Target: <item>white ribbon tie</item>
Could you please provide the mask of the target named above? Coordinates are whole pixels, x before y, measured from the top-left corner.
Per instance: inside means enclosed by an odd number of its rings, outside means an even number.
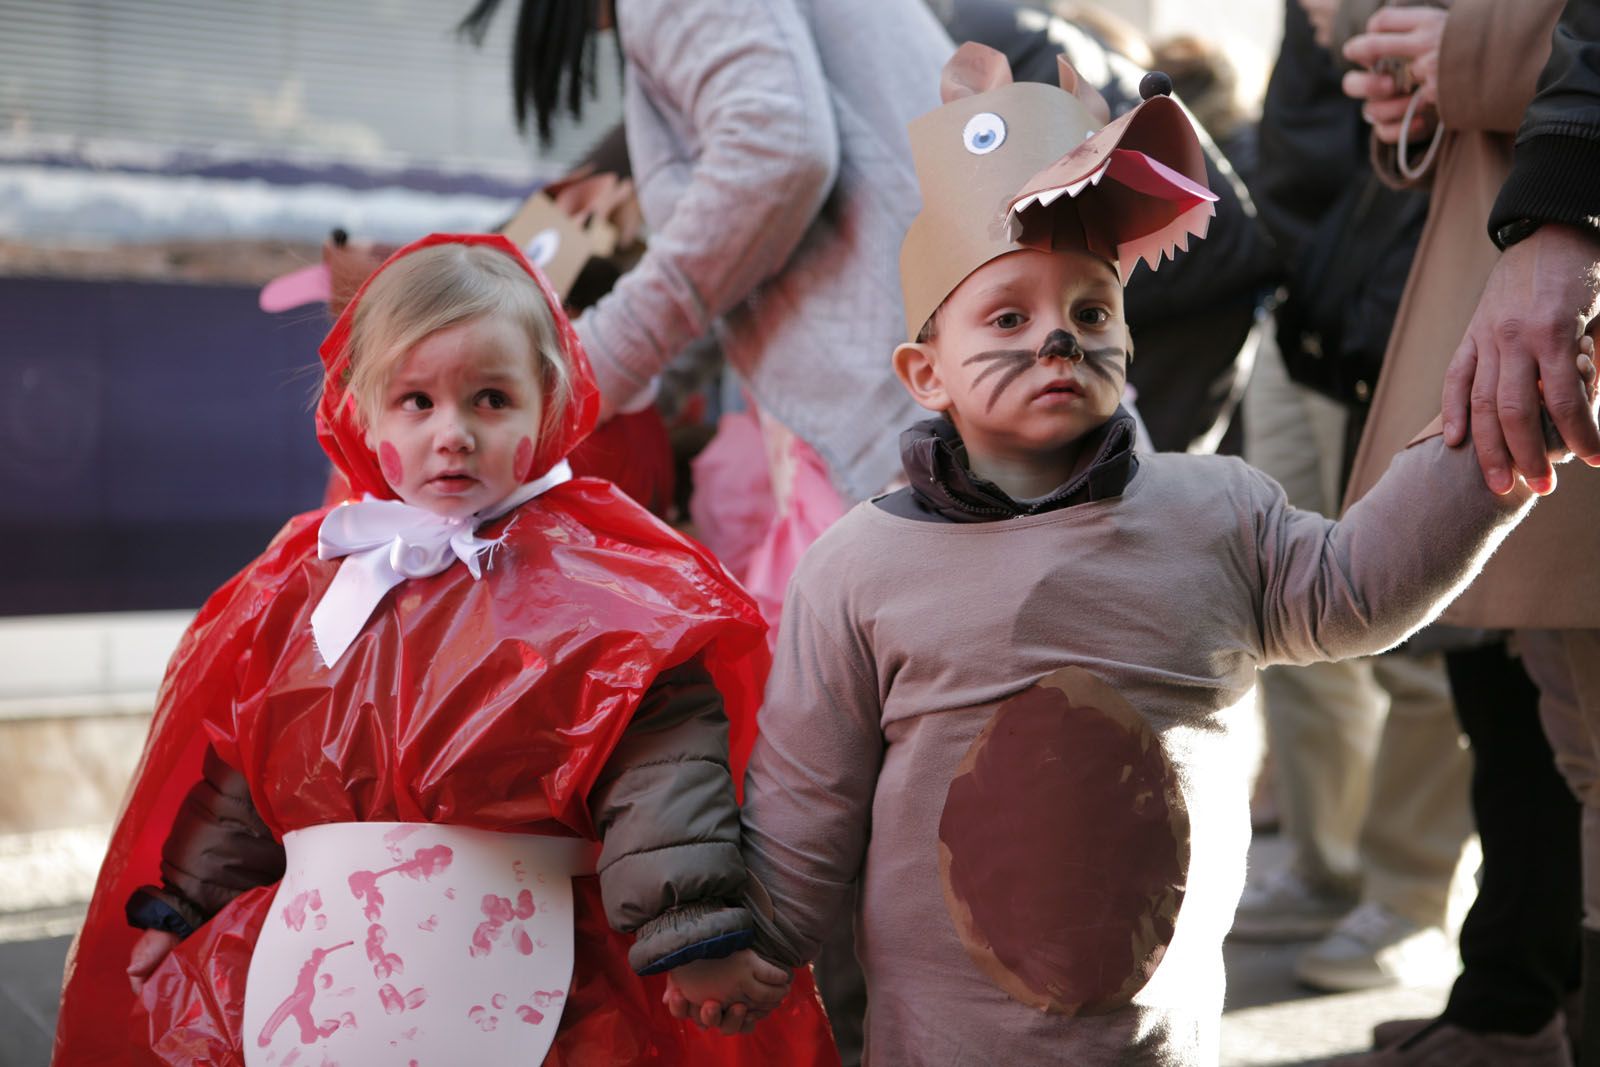
[[[368,497],[338,505],[324,519],[319,529],[318,557],[325,560],[344,557],[336,576],[311,614],[311,623],[316,649],[326,665],[332,667],[354,641],[385,594],[406,579],[427,577],[443,572],[456,558],[465,564],[474,580],[482,577],[481,555],[499,545],[504,538],[483,539],[476,536],[477,528],[573,477],[569,464],[563,459],[538,479],[525,484],[498,503],[464,518],[447,517],[400,501]]]

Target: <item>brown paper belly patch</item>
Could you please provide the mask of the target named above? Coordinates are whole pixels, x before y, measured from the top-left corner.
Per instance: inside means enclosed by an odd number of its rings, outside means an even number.
[[[1002,704],[967,752],[947,793],[939,830],[940,872],[947,906],[963,944],[978,967],[1014,999],[1046,1011],[1071,1015],[1104,1012],[1125,1004],[1149,981],[1170,941],[1184,892],[1189,856],[1189,820],[1174,772],[1155,734],[1124,698],[1085,670],[1066,667]]]

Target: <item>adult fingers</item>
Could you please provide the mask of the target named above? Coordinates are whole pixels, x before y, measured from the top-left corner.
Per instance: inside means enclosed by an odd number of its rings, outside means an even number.
[[[1457,447],[1466,440],[1469,424],[1470,402],[1477,361],[1477,348],[1470,330],[1464,337],[1446,370],[1441,401],[1444,442],[1451,447]]]
[[[1398,7],[1386,6],[1378,9],[1369,19],[1366,26],[1367,33],[1396,34],[1410,35],[1430,27],[1435,20],[1443,16],[1445,12],[1417,7]]]
[[[1486,485],[1494,493],[1501,496],[1510,491],[1514,483],[1510,455],[1506,447],[1501,427],[1497,396],[1500,355],[1496,348],[1479,347],[1469,402],[1472,438]]]
[[[1342,90],[1346,96],[1360,100],[1378,100],[1396,97],[1396,88],[1393,78],[1388,75],[1364,70],[1350,70],[1343,75],[1341,83]]]
[[[1391,42],[1394,35],[1366,32],[1350,37],[1345,43],[1342,50],[1345,59],[1357,66],[1370,69],[1383,57],[1398,55]]]
[[[680,1020],[689,1018],[692,1006],[682,992],[673,985],[669,984],[663,994],[663,1003],[672,1017]]]
[[[1369,100],[1363,107],[1363,114],[1367,121],[1375,126],[1382,124],[1389,124],[1397,127],[1404,120],[1410,98],[1404,97],[1390,97],[1381,99]]]
[[[1579,363],[1588,353],[1581,344],[1578,354],[1573,353],[1568,336],[1541,346],[1538,361],[1538,372],[1542,386],[1544,407],[1568,448],[1593,465],[1592,457],[1600,457],[1600,432],[1596,428],[1590,400],[1588,384]]]
[[[1428,34],[1416,32],[1374,32],[1370,24],[1367,32],[1352,36],[1345,44],[1342,51],[1348,61],[1361,67],[1372,68],[1382,58],[1393,57],[1411,60],[1423,55],[1433,45]]]
[[[1544,495],[1553,488],[1553,475],[1547,455],[1542,423],[1539,381],[1541,363],[1508,344],[1510,338],[1502,337],[1496,392],[1496,401],[1501,431],[1512,462],[1534,492]],[[1573,377],[1573,372],[1569,364],[1568,377]]]

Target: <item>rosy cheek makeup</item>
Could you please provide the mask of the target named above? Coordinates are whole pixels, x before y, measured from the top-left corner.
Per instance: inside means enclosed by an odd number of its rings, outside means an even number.
[[[531,471],[534,453],[534,445],[530,437],[524,436],[518,443],[514,456],[514,477],[519,484],[526,481]]]
[[[397,486],[403,482],[404,472],[402,461],[397,449],[390,442],[381,442],[378,449],[378,456],[382,473],[391,486]]]

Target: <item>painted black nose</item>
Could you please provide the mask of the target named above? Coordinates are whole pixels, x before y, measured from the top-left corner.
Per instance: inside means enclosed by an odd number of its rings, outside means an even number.
[[[1081,362],[1085,354],[1076,336],[1062,329],[1055,329],[1047,336],[1036,356],[1041,361],[1050,358],[1062,358],[1075,362]]]

